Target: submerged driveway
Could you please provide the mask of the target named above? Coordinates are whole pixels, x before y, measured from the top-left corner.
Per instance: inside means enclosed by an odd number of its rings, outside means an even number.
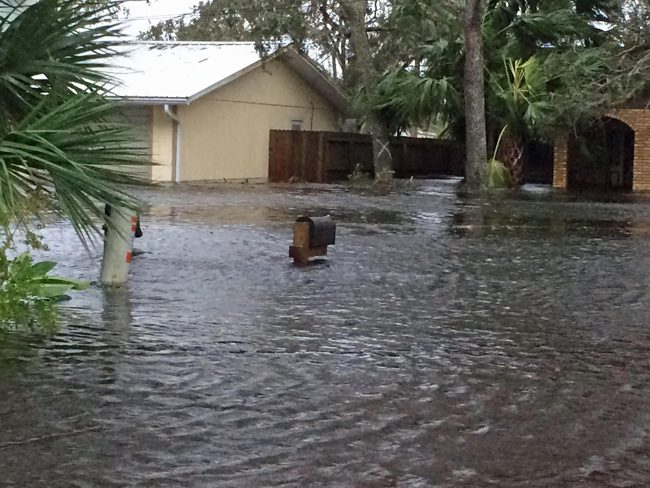
[[[457,194],[457,181],[423,181],[387,196],[371,196],[334,186],[184,186],[145,191],[146,210],[128,289],[107,293],[96,287],[65,304],[62,331],[52,339],[3,338],[0,356],[0,486],[47,486],[264,487],[268,486],[527,487],[643,487],[650,481],[650,202],[639,197],[620,197],[613,201],[579,199],[533,187],[512,196],[477,198]],[[338,223],[337,243],[324,263],[297,269],[287,257],[293,219],[304,213],[331,214]],[[68,225],[60,222],[45,229],[49,258],[60,261],[58,273],[96,280],[100,261],[85,254]]]

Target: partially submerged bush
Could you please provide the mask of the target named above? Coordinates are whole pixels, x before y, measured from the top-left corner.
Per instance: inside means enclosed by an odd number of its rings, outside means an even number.
[[[509,170],[503,163],[492,157],[488,162],[485,169],[485,186],[489,189],[498,189],[509,188],[511,185],[511,179]]]
[[[348,180],[353,184],[359,184],[366,185],[371,183],[372,179],[368,173],[363,171],[360,164],[358,162],[354,168],[352,172],[348,177]]]
[[[56,324],[56,302],[64,298],[69,291],[85,289],[88,284],[71,279],[50,275],[57,263],[51,261],[34,262],[31,254],[27,251],[20,253],[16,244],[17,236],[21,235],[21,247],[31,250],[47,250],[37,234],[29,229],[41,226],[36,215],[41,214],[42,202],[38,193],[34,193],[21,204],[14,212],[17,217],[18,222],[11,222],[7,215],[0,212],[0,331],[26,328],[44,330],[52,330]]]
[[[484,171],[484,184],[487,189],[501,189],[510,188],[512,185],[512,178],[509,169],[500,161],[496,159],[496,158],[503,136],[508,128],[507,124],[502,129],[496,144],[493,157],[488,161]]]
[[[380,171],[375,175],[375,184],[388,186],[393,184],[394,178],[394,171],[390,169],[384,169]]]
[[[46,261],[34,263],[30,254],[25,252],[13,258],[8,258],[6,249],[1,249],[0,254],[0,330],[24,328],[45,329],[52,329],[56,324],[56,312],[55,303],[66,297],[66,293],[72,290],[81,290],[87,288],[87,284],[80,281],[49,275],[57,264],[51,261]]]
[[[27,327],[31,328],[46,329],[52,329],[56,322],[56,316],[54,303],[38,295],[39,285],[28,278],[32,269],[31,257],[27,254],[23,254],[14,259],[9,259],[4,250],[0,254],[0,330],[9,330]]]

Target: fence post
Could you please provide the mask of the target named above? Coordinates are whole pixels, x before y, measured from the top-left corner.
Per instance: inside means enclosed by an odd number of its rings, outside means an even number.
[[[103,257],[100,276],[100,281],[102,285],[109,286],[119,286],[125,284],[128,280],[129,265],[132,258],[132,250],[134,234],[137,224],[137,219],[135,211],[123,208],[113,208],[107,205],[106,209],[107,219],[107,224],[105,230]]]
[[[318,157],[317,170],[319,183],[326,183],[324,167],[324,133],[319,131],[318,136]]]

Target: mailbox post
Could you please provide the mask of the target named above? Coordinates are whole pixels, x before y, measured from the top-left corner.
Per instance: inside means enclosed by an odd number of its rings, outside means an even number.
[[[132,256],[133,239],[137,229],[138,220],[135,212],[125,208],[111,208],[108,204],[104,210],[111,224],[106,226],[105,230],[104,249],[100,277],[101,283],[106,286],[120,286],[126,283],[128,279],[129,266]]]
[[[296,221],[293,227],[293,244],[289,250],[289,257],[293,258],[296,264],[308,264],[310,258],[314,257],[327,255],[327,245],[335,245],[336,224],[329,215],[322,217],[299,217]]]

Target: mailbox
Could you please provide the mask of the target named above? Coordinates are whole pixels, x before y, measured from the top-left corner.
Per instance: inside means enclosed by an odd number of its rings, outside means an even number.
[[[309,258],[319,256],[327,255],[327,245],[335,245],[336,224],[330,216],[324,216],[322,217],[299,217],[293,227],[293,244],[289,250],[289,256],[293,258],[295,263],[306,264],[309,262]]]
[[[323,217],[299,217],[296,222],[305,222],[309,224],[309,248],[316,248],[335,244],[336,225],[332,218],[328,215]]]

